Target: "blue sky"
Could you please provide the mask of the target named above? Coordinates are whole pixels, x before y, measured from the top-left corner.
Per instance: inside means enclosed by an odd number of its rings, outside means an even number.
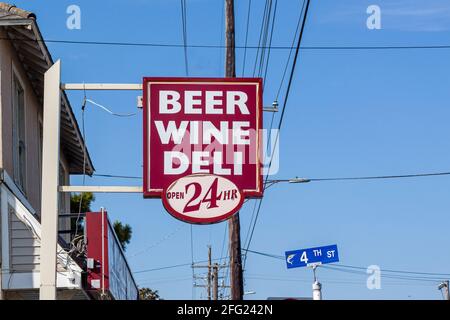
[[[450,149],[449,133],[450,69],[449,49],[423,50],[301,50],[280,138],[280,169],[275,178],[307,177],[311,178],[449,171]],[[342,264],[365,267],[374,264],[382,268],[447,273],[450,262],[449,240],[447,229],[450,222],[450,180],[446,177],[362,182],[320,182],[296,185],[278,184],[266,192],[251,249],[281,255],[284,251],[337,243]],[[449,45],[450,23],[450,4],[443,0],[352,0],[342,1],[312,1],[303,39],[303,46]],[[46,39],[131,42],[182,43],[180,1],[126,1],[51,1],[18,1],[17,6],[36,12],[41,30]],[[143,76],[184,76],[183,50],[179,48],[94,46],[49,43],[54,59],[61,59],[63,82],[85,82],[140,83]],[[127,251],[133,270],[137,271],[191,262],[190,227],[176,220],[165,212],[159,200],[144,200],[141,195],[98,195],[93,208],[106,207],[112,219],[118,219],[133,226],[133,237]],[[86,139],[97,173],[142,175],[142,132],[141,115],[129,119],[115,118],[94,107],[86,110]],[[383,279],[381,290],[367,290],[365,277],[321,268],[318,273],[323,285],[323,294],[325,299],[441,299],[436,283]],[[246,289],[257,293],[246,298],[264,299],[270,296],[311,296],[312,271],[305,269],[287,270],[283,261],[249,254],[246,269]],[[188,44],[223,44],[223,0],[187,0]],[[139,284],[158,290],[164,299],[187,299],[206,297],[203,289],[192,290],[192,272],[189,266],[136,274]],[[224,49],[192,48],[188,50],[191,76],[223,76]],[[273,45],[290,46],[302,1],[279,0]],[[206,260],[208,243],[212,246],[214,259],[222,255],[225,223],[209,226],[194,226],[194,260]],[[136,92],[89,92],[87,97],[118,112],[136,112]],[[265,104],[269,105],[275,99],[288,51],[272,49],[264,94]],[[264,1],[253,0],[248,44],[257,45]],[[247,0],[236,0],[236,43],[242,45],[245,39]],[[373,3],[381,7],[382,30],[366,29],[366,8]],[[72,4],[80,5],[82,15],[81,30],[68,30],[66,8]],[[254,202],[250,200],[241,211],[242,240],[246,237]],[[89,178],[87,184],[108,184],[139,185],[140,181],[120,181],[102,178]],[[80,120],[82,93],[70,92],[69,96],[76,115]],[[251,77],[255,60],[255,50],[248,50],[245,75]],[[237,51],[237,74],[242,75],[243,49]],[[72,177],[72,184],[82,183],[79,177]],[[265,114],[265,126],[269,125],[270,115]],[[284,85],[279,100],[284,101]]]

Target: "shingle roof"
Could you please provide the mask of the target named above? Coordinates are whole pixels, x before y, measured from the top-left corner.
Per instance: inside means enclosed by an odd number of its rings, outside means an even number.
[[[8,4],[9,3],[0,2],[0,18],[15,18],[36,19],[36,15],[34,13],[18,8],[14,5]]]
[[[42,104],[44,91],[44,74],[54,63],[50,53],[44,41],[36,22],[36,16],[33,12],[26,11],[4,2],[0,2],[0,28],[4,28],[8,37],[16,51],[38,98]],[[84,141],[69,101],[64,90],[62,90],[61,99],[61,147],[68,159],[69,165],[69,172],[72,174],[83,174],[83,163],[86,163],[86,174],[91,175],[95,171],[87,149],[86,152],[86,161],[84,161]]]

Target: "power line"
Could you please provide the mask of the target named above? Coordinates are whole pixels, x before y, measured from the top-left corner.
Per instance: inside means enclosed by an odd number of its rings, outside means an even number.
[[[257,67],[258,57],[260,58],[260,61],[262,61],[262,51],[266,49],[266,43],[264,40],[266,37],[267,31],[268,31],[266,26],[271,12],[271,0],[266,0],[264,9],[263,13],[263,17],[261,23],[259,38],[258,44],[253,71],[253,77],[255,76]],[[260,51],[261,49],[261,53],[260,55]]]
[[[450,277],[450,273],[423,272],[421,271],[399,270],[387,269],[379,269],[383,273],[388,273],[388,275],[384,275],[384,277],[392,278],[393,277],[398,278],[413,279],[411,280],[439,281],[440,279],[434,277]],[[346,270],[350,273],[367,275],[367,267],[349,265],[341,264],[334,264],[332,265],[321,265],[321,267],[327,269],[331,269],[339,271],[342,270]],[[284,261],[285,257],[284,256],[267,253],[253,250],[245,250],[248,252],[262,256]],[[425,277],[427,276],[435,276],[433,277]],[[410,276],[415,275],[417,276]]]
[[[184,44],[168,43],[123,42],[85,41],[79,40],[45,39],[42,40],[38,39],[34,40],[25,38],[14,38],[0,37],[0,40],[4,40],[22,42],[42,42],[60,44],[98,45],[105,46],[131,46],[150,47],[173,48],[184,48]],[[377,46],[303,46],[298,49],[300,50],[397,50],[420,49],[450,49],[450,45],[381,45]],[[223,45],[205,44],[191,44],[185,46],[188,48],[197,48],[214,49],[227,48]],[[249,45],[236,45],[235,49],[255,49],[253,50],[262,49],[269,49],[269,46]],[[275,45],[270,47],[271,50],[287,50],[296,49],[295,47],[284,45]]]
[[[254,215],[255,215],[258,202],[258,200],[255,200],[250,221],[246,236],[245,240],[244,241],[244,247],[247,247],[248,240],[250,235],[254,219]]]
[[[304,182],[311,182],[332,181],[346,181],[369,180],[377,180],[392,179],[415,178],[422,177],[445,176],[450,175],[450,172],[438,172],[434,173],[419,173],[415,174],[395,175],[370,176],[350,177],[323,178],[303,178]],[[290,182],[295,182],[295,179],[278,179],[280,180],[274,179],[276,180],[268,180],[269,183]]]
[[[306,4],[297,44],[293,62],[287,87],[284,101],[281,113],[275,140],[274,145],[274,149],[278,143],[279,135],[283,121],[285,113],[290,91],[297,62],[300,47],[306,22],[310,1],[306,0]],[[248,250],[251,244],[252,239],[259,215],[263,198],[259,202],[258,208],[252,229],[246,249]],[[270,174],[270,170],[272,163],[274,154],[272,153],[267,172],[265,179],[267,183],[269,172]],[[245,255],[244,260],[244,267],[247,259],[247,255]]]
[[[250,19],[251,5],[251,1],[253,0],[248,0],[248,5],[247,18],[246,27],[244,51],[243,59],[242,76],[244,76],[245,72],[246,57],[247,51],[248,37],[249,25]]]
[[[185,75],[189,77],[189,72],[188,55],[187,50],[188,46],[187,41],[187,5],[185,0],[180,0],[181,7],[182,25],[183,44],[184,54]],[[190,225],[190,250],[191,258],[192,280],[192,300],[195,296],[195,288],[194,284],[195,278],[194,267],[193,269],[194,263],[194,252],[193,227],[194,226]]]
[[[271,31],[270,32],[269,45],[266,62],[265,70],[263,79],[264,83],[267,75],[267,74],[270,58],[271,47],[272,43],[273,36],[276,16],[278,4],[278,0],[275,0],[274,11],[272,19]]]
[[[307,1],[303,0],[302,5],[297,22],[297,23],[291,46],[295,45],[295,41],[297,38],[297,36],[301,23],[306,2]],[[290,49],[288,57],[284,69],[283,75],[278,89],[276,97],[276,101],[278,101],[279,95],[284,81],[291,57],[293,49]],[[251,232],[253,222],[256,211],[258,200],[256,200],[253,209],[245,241],[243,246],[246,246],[249,236]],[[273,124],[275,117],[275,113],[272,113],[270,127],[268,131],[267,144],[266,153],[270,152],[269,151],[269,143],[271,139],[272,133]],[[263,200],[259,200],[260,203]]]
[[[190,262],[188,263],[178,264],[160,267],[148,269],[141,270],[133,272],[135,274],[145,273],[155,271],[163,270],[181,267],[190,266],[193,264]],[[201,260],[203,261],[197,261],[193,263],[195,264],[206,263],[209,261],[207,260]],[[216,259],[211,259],[211,261],[217,261],[221,260],[218,258],[214,258]],[[230,257],[225,257],[222,259],[226,259]]]
[[[144,179],[140,176],[132,176],[122,175],[104,174],[93,174],[92,176],[98,177],[109,178],[127,179],[132,179],[141,180]]]
[[[386,274],[382,274],[382,278],[395,279],[423,282],[428,282],[437,283],[443,279],[415,276],[407,276]],[[323,265],[322,268],[346,273],[362,275],[367,276],[367,273],[365,272],[360,271],[350,270],[344,268],[340,268],[339,265]],[[381,272],[383,273],[382,269]]]
[[[450,175],[450,172],[441,172],[437,173],[427,173],[415,174],[403,175],[381,176],[357,177],[339,178],[321,178],[309,179],[312,181],[335,181],[356,180],[364,180],[385,179],[390,179],[407,178],[422,177],[437,176]]]
[[[311,279],[289,278],[276,277],[266,276],[257,276],[249,275],[245,278],[250,279],[260,280],[273,281],[300,282],[311,283]],[[434,287],[435,283],[426,282],[424,283],[416,283],[412,284],[407,281],[399,281],[395,282],[393,281],[389,282],[383,281],[383,286],[396,286],[394,285],[402,286],[419,286]],[[329,284],[357,285],[366,285],[366,282],[364,281],[353,280],[349,279],[338,280],[322,278],[321,280]]]
[[[309,0],[307,0],[305,12],[301,27],[295,54],[294,59],[293,65],[291,71],[290,77],[282,110],[275,142],[275,147],[277,143],[280,131],[287,101],[289,96],[289,92],[292,81],[293,76],[298,55],[300,49],[304,49],[307,47],[300,47],[300,44],[302,37],[304,29],[309,6]],[[316,179],[309,181],[326,181],[349,180],[356,180],[379,179],[385,179],[398,178],[398,176],[387,176],[383,177],[361,177],[356,179],[346,178],[338,178]],[[259,202],[258,208],[255,219],[247,246],[247,250],[250,246],[251,242],[261,208],[263,198]],[[370,47],[372,50],[373,49],[399,49],[404,47],[394,46],[384,47],[378,46]],[[268,172],[266,176],[265,183],[267,183],[269,173],[272,163],[273,157],[272,153],[271,158],[269,163]],[[369,47],[358,47],[355,46],[350,48],[359,50],[364,49],[368,49]],[[308,48],[321,49],[328,49],[331,47],[310,47]],[[332,47],[337,50],[344,49],[349,49],[349,47]],[[424,176],[422,175],[412,175],[407,177],[420,176]],[[247,259],[247,255],[245,255],[244,262],[245,263]],[[408,48],[413,49],[413,46]]]
[[[450,277],[450,273],[445,273],[425,272],[403,270],[383,269],[381,271],[383,272],[392,273],[413,274],[420,275],[441,276]],[[344,268],[354,269],[361,270],[367,270],[367,268],[359,266],[348,265],[342,264],[337,264],[336,266]]]
[[[186,2],[185,0],[180,0],[181,8],[182,28],[183,43],[184,55],[185,70],[186,76],[189,76],[188,53],[187,55],[187,27]]]
[[[267,0],[266,5],[264,10],[263,18],[263,22],[261,27],[260,38],[260,44],[261,42],[261,38],[263,30],[263,26],[265,25],[265,28],[263,40],[264,45],[265,45],[269,28],[270,22],[271,11],[272,1],[270,1],[269,10],[267,17],[264,17],[266,14]],[[253,223],[256,210],[257,201],[256,200],[251,217],[246,236],[244,243],[244,247],[246,246],[252,227],[252,223]],[[271,45],[272,41],[273,34],[276,14],[278,1],[276,0],[272,23],[269,46]],[[264,59],[264,54],[265,53],[261,52],[260,64],[260,68],[257,76],[261,77],[264,69],[263,67]],[[270,54],[270,48],[266,62],[265,73],[263,80],[263,88],[265,87],[266,81],[266,76],[269,62]],[[270,140],[271,134],[275,113],[272,113],[272,116],[270,125],[268,137],[268,141]],[[257,63],[259,50],[258,50],[255,61],[254,71],[253,72],[253,76],[255,76],[256,66]],[[268,152],[269,146],[268,142],[266,152]]]
[[[177,282],[182,281],[186,281],[191,279],[191,277],[184,277],[180,278],[170,278],[163,280],[146,280],[138,283],[141,285],[152,285],[166,283]]]
[[[445,176],[450,175],[450,172],[432,172],[430,173],[422,173],[399,175],[391,175],[371,176],[349,177],[310,178],[305,178],[306,182],[334,181],[340,181],[363,180],[376,180],[391,179],[414,178],[422,177]],[[130,179],[143,180],[142,176],[123,175],[109,174],[96,173],[91,176],[106,178]],[[292,179],[268,179],[266,182],[272,184],[284,182],[292,182]]]
[[[225,29],[225,1],[222,1],[221,8],[221,17],[219,30],[220,38],[220,43],[223,43],[224,39],[224,34],[223,30]],[[225,52],[225,48],[221,48],[220,52],[219,53],[219,60],[221,62],[217,65],[219,65],[219,73],[221,76],[222,72],[222,68],[220,66],[220,64],[222,64],[225,59],[224,58]]]
[[[267,42],[269,35],[269,30],[272,13],[272,8],[273,2],[272,0],[268,0],[269,2],[267,15],[265,20],[263,38],[262,47],[267,47]],[[261,51],[260,61],[259,62],[258,77],[262,77],[263,72],[264,68],[264,63],[267,50],[269,50],[268,48],[262,48]],[[264,80],[263,78],[263,90],[264,88],[265,78]]]
[[[286,74],[289,64],[293,50],[293,49],[289,49],[289,53],[284,69],[281,81],[280,80],[280,85],[277,91],[276,100],[278,100]],[[292,40],[291,47],[293,48],[301,23],[306,2],[306,0],[303,0],[301,9],[299,15],[296,28],[293,39]]]
[[[227,231],[227,224],[224,224],[224,230],[223,239],[222,243],[220,256],[219,263],[221,263],[224,255],[225,245],[227,241],[226,242],[227,237],[226,239]],[[228,256],[228,253],[227,254]]]
[[[188,55],[187,50],[188,46],[187,41],[187,5],[185,0],[180,0],[181,7],[182,25],[183,44],[184,52],[185,75],[189,77],[189,72]],[[193,269],[194,263],[194,252],[193,227],[194,226],[190,225],[190,247],[191,259],[192,279],[192,283],[194,284],[195,277],[194,268]],[[192,300],[195,296],[195,286],[193,284],[192,288]]]
[[[137,256],[147,252],[151,249],[159,245],[165,241],[169,239],[182,229],[185,225],[183,224],[179,226],[174,230],[159,240],[144,248],[138,251],[133,254],[128,256],[128,259],[131,259]]]
[[[137,274],[149,272],[163,270],[175,268],[187,266],[191,266],[191,263],[183,263],[185,264],[180,264],[167,266],[155,268],[142,270],[133,272],[135,274]]]

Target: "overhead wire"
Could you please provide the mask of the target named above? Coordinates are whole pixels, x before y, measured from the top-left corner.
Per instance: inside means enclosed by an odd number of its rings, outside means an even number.
[[[259,57],[260,59],[260,50],[261,50],[265,49],[265,45],[263,45],[264,37],[264,32],[268,13],[267,13],[269,2],[270,0],[266,0],[265,3],[262,20],[261,19],[261,24],[257,49],[257,50],[252,74],[255,78],[258,59]]]
[[[121,117],[129,117],[137,115],[137,113],[125,113],[127,114],[121,113],[117,113],[112,111],[108,108],[90,99],[85,99],[85,101],[100,108],[110,114],[114,116]]]
[[[293,39],[292,40],[291,47],[292,47],[289,51],[289,52],[283,72],[279,87],[278,88],[276,96],[276,100],[278,100],[284,81],[288,68],[292,53],[294,48],[295,40],[297,39],[297,35],[300,27],[306,2],[306,0],[302,0],[302,5],[297,22],[297,23]]]
[[[382,269],[382,272],[393,273],[412,274],[419,275],[440,276],[450,277],[450,273],[442,273],[430,272],[416,271],[404,270],[386,269]],[[367,270],[367,268],[365,267],[349,265],[339,263],[336,266],[344,268],[354,269],[361,270]]]
[[[391,175],[369,176],[361,176],[347,177],[313,178],[301,178],[306,182],[316,182],[337,181],[350,181],[373,180],[384,180],[401,179],[410,178],[429,177],[442,176],[446,176],[450,175],[450,172],[432,172],[428,173],[421,173],[398,175]],[[270,183],[289,182],[295,182],[295,179],[275,179],[267,181]]]
[[[450,273],[445,273],[425,272],[405,270],[381,269],[380,267],[380,272],[382,273],[384,278],[427,282],[431,282],[435,283],[442,280],[438,277],[449,277]],[[320,269],[321,268],[353,274],[363,275],[367,276],[367,267],[346,265],[344,264],[328,264],[326,265],[320,265]],[[285,257],[278,255],[263,252],[252,250],[246,250],[247,252],[274,259],[281,260],[285,261]]]
[[[187,16],[186,1],[184,0],[180,0],[181,8],[182,28],[183,47],[184,55],[184,60],[185,70],[186,76],[189,76],[188,54],[187,51],[188,46],[187,45]]]
[[[246,58],[247,54],[248,35],[250,20],[251,4],[252,0],[248,0],[248,6],[247,13],[246,26],[245,41],[243,59],[242,71],[241,76],[243,77],[245,73]]]
[[[147,269],[136,271],[132,272],[135,274],[145,273],[150,272],[163,270],[181,267],[191,266],[192,265],[189,261],[189,263],[185,263],[172,265],[159,267]],[[202,260],[200,261],[195,261],[194,264],[205,263],[209,262],[207,261],[209,260]],[[210,260],[213,261],[217,261],[220,259],[216,258],[214,258]],[[228,256],[223,258],[225,258],[225,259],[229,258]]]
[[[138,283],[141,285],[150,285],[166,283],[178,282],[182,281],[186,281],[191,279],[191,277],[183,277],[179,278],[172,278],[164,280],[148,280],[141,282]]]
[[[276,5],[274,10],[273,8],[273,0],[269,0],[269,8],[266,20],[264,32],[264,36],[262,45],[267,48],[261,49],[261,57],[259,62],[258,77],[263,78],[263,88],[265,87],[265,83],[266,77],[265,79],[264,73],[265,67],[267,68],[269,62],[269,58],[271,41],[273,34],[273,26],[274,20],[276,13]],[[277,0],[275,0],[275,4],[277,4]],[[266,44],[270,41],[268,45]],[[272,24],[272,29],[271,27]]]
[[[391,179],[414,178],[422,177],[445,176],[450,175],[450,172],[444,171],[442,172],[437,172],[419,173],[399,175],[391,175],[369,176],[364,176],[342,177],[337,177],[315,178],[305,178],[306,182],[336,181],[359,180],[376,180]],[[97,177],[110,178],[133,179],[143,179],[142,176],[123,175],[95,173],[91,176]],[[292,179],[268,179],[267,182],[269,183],[292,182]]]
[[[142,180],[143,178],[140,176],[134,176],[120,175],[104,174],[100,174],[96,173],[91,175],[95,177],[110,178],[128,179]]]
[[[262,45],[262,47],[259,62],[257,77],[262,77],[265,59],[266,51],[268,50],[267,45],[268,34],[269,32],[270,20],[272,13],[272,7],[273,1],[271,0],[267,0],[269,1],[268,6],[267,14],[265,19],[264,26]],[[264,84],[263,87],[264,89]]]
[[[259,276],[247,275],[246,278],[250,279],[270,281],[277,281],[296,282],[300,282],[311,283],[311,279],[291,278],[292,277],[287,278],[266,276]],[[404,282],[399,281],[393,282],[395,281],[386,282],[388,281],[383,281],[383,286],[423,286],[430,287],[430,286],[434,287],[436,283],[432,282],[417,283],[413,283],[406,281],[402,281]],[[320,279],[328,284],[352,285],[361,285],[366,286],[366,281],[353,280],[349,279],[338,280],[325,278]]]
[[[391,279],[397,279],[411,281],[426,282],[433,283],[437,284],[442,279],[428,277],[412,276],[393,275],[391,274],[383,274],[383,270],[382,273],[381,277]],[[330,265],[322,265],[321,268],[347,273],[367,276],[367,272],[360,272],[343,268],[340,268],[339,265],[332,266]]]
[[[128,259],[131,259],[142,254],[147,252],[151,249],[155,247],[160,245],[160,244],[174,236],[177,233],[186,225],[182,224],[181,224],[174,230],[163,237],[159,240],[144,248],[128,256]]]
[[[299,14],[297,23],[294,35],[292,41],[292,48],[295,43],[299,29],[302,19],[305,5],[306,1],[302,0],[302,6]],[[293,49],[290,49],[288,57],[284,69],[283,75],[277,93],[275,101],[278,102],[279,96],[285,77],[289,64],[291,57]],[[270,139],[271,141],[273,124],[275,117],[275,112],[272,112],[270,124],[267,135],[267,140],[266,155],[269,151],[269,146],[271,146]],[[246,246],[256,212],[257,203],[261,201],[257,199],[255,202],[252,213],[249,226],[244,243],[244,248]],[[272,147],[272,153],[274,149]],[[272,32],[273,34],[273,29]]]
[[[221,4],[221,20],[219,29],[220,37],[220,43],[223,43],[224,36],[224,32],[223,31],[225,28],[225,1],[222,1]],[[223,69],[223,64],[225,53],[225,47],[221,48],[219,49],[221,49],[219,53],[220,57],[219,59],[220,63],[218,64],[219,66],[219,74],[222,75]]]
[[[150,47],[173,48],[184,48],[184,44],[166,43],[125,42],[115,42],[93,41],[74,40],[54,39],[42,39],[16,38],[0,37],[0,40],[4,40],[16,42],[42,42],[60,44],[89,45],[114,46],[127,46]],[[381,45],[373,46],[369,45],[365,46],[353,46],[351,45],[347,46],[343,45],[339,46],[304,46],[299,48],[299,50],[381,50],[398,50],[443,49],[450,49],[450,45],[442,44],[444,45]],[[191,44],[186,46],[188,48],[198,48],[213,49],[226,48],[226,45],[202,44]],[[252,45],[236,45],[234,49],[255,49],[268,49],[268,46]],[[287,50],[294,49],[296,48],[288,45],[275,45],[270,47],[273,50]]]
[[[272,15],[272,1],[270,0],[268,7],[268,12],[264,11],[263,23],[261,28],[264,29],[263,34],[263,38],[262,43],[264,47],[267,43],[267,39],[269,36],[269,48],[273,38],[274,29],[276,14],[277,10],[278,0],[275,0],[274,10]],[[265,87],[266,81],[267,72],[270,58],[270,49],[269,49],[267,59],[265,59],[265,50],[262,50],[260,57],[258,77],[263,77],[263,88]],[[248,229],[244,243],[245,248],[251,228],[254,219],[256,204],[258,200],[255,200],[255,204],[252,213]],[[271,124],[269,131],[269,141],[275,113],[272,113],[272,117]],[[255,60],[255,67],[253,72],[253,76],[255,76],[256,65],[258,58],[258,53]],[[268,152],[269,143],[267,143],[267,148],[266,152]],[[269,35],[269,29],[270,25],[270,38]],[[272,16],[272,22],[269,21]],[[260,34],[260,43],[261,41],[261,32]],[[264,66],[264,61],[265,63],[265,69]]]
[[[394,176],[359,177],[339,178],[332,178],[310,179],[308,180],[315,181],[328,181],[351,180],[386,179],[400,178],[415,177],[427,176],[442,175],[449,175],[450,172],[444,172],[446,173],[425,174]],[[314,50],[319,49],[324,50],[331,49],[335,50],[354,49],[360,50],[367,49],[406,49],[407,47],[394,46],[388,47],[301,47],[297,46],[296,51],[298,55],[298,50],[308,49],[312,49]],[[268,53],[267,62],[265,70],[265,75],[267,74],[268,62],[270,55],[270,49],[290,49],[288,63],[292,52],[293,46],[289,47],[271,46],[271,40],[273,33],[273,22],[272,25],[272,34],[269,41],[270,41],[269,45],[259,46],[257,47],[247,46],[247,40],[245,47],[244,45],[245,50],[250,49],[268,49]],[[450,48],[450,46],[413,46],[407,48],[412,49],[422,49],[429,48],[427,49],[440,48]],[[86,98],[85,101],[104,108],[101,108],[114,115],[123,116],[132,116],[130,115],[124,115],[116,114],[112,112],[108,109]],[[187,48],[190,47],[184,42],[183,47],[185,50],[185,60],[186,72],[188,72],[187,55]],[[83,137],[85,140],[84,125],[84,107],[82,114],[83,131]],[[115,176],[118,177],[134,179],[141,179],[141,177],[119,176]],[[253,235],[254,228],[253,228],[248,245],[250,247],[251,239]],[[184,3],[184,13],[182,13],[185,20],[186,14],[186,9]],[[98,174],[95,176],[114,177],[111,175],[102,175]],[[84,161],[83,176],[85,175],[85,158]],[[283,107],[282,116],[283,116],[287,98]],[[183,35],[186,31],[185,25],[183,28]],[[248,16],[250,12],[250,3],[249,5],[249,11]],[[193,252],[192,255],[192,265],[193,263]],[[282,119],[280,119],[280,127],[281,125]],[[294,64],[293,71],[295,67],[295,59]],[[277,0],[275,3],[275,9],[276,7]],[[182,4],[185,0],[181,0]],[[94,44],[92,43],[84,43],[87,44]],[[191,236],[191,244],[192,242],[192,235]],[[80,201],[80,208],[81,206],[81,199]],[[260,205],[258,208],[258,213],[259,211]],[[51,40],[46,42],[52,42]],[[79,43],[78,41],[73,43]],[[107,44],[106,42],[101,44]],[[154,46],[160,46],[159,44]],[[218,47],[224,47],[223,45]],[[245,64],[243,70],[243,72],[245,68]],[[292,79],[292,73],[291,75],[291,81]],[[85,157],[85,151],[83,156]],[[190,233],[192,234],[192,228]],[[126,44],[129,45],[134,45],[132,44]],[[147,45],[152,45],[150,44],[144,44]],[[276,17],[274,15],[273,19]],[[256,220],[258,216],[256,216]],[[270,12],[269,17],[270,19]],[[283,79],[284,81],[284,74]],[[267,176],[266,179],[267,182]],[[279,180],[281,182],[283,181]]]
[[[249,225],[244,242],[244,248],[246,247],[251,230],[251,227],[253,223],[254,217],[256,211],[256,207],[258,203],[258,201],[259,200],[255,199],[251,217]]]
[[[264,74],[263,78],[264,84],[266,79],[269,63],[270,59],[270,55],[272,42],[274,32],[274,28],[276,19],[277,8],[278,4],[278,0],[275,0],[274,11],[272,17],[271,29],[270,34],[268,49],[267,57],[266,62]]]
[[[278,142],[279,134],[282,126],[287,104],[289,97],[290,91],[297,62],[299,51],[300,46],[306,22],[310,1],[306,0],[306,4],[304,14],[296,48],[292,66],[287,87],[282,109],[281,108],[281,113],[278,126],[274,144],[275,149]],[[263,198],[259,202],[258,207],[252,229],[249,238],[246,249],[248,250],[251,244],[252,239],[259,215]],[[267,182],[273,160],[274,155],[272,152],[265,179],[266,183]],[[244,267],[247,260],[247,255],[244,255]]]
[[[189,75],[189,71],[188,54],[187,50],[188,46],[187,39],[187,5],[185,0],[180,0],[181,10],[182,27],[182,31],[184,58],[185,74],[187,78]],[[193,227],[191,223],[190,228],[190,248],[191,258],[192,280],[192,300],[195,296],[195,288],[194,283],[195,279],[194,264],[194,252],[193,231]]]

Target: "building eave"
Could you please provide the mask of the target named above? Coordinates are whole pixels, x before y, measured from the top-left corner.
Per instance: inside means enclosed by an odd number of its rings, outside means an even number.
[[[19,16],[0,17],[0,25],[6,32],[9,39],[1,39],[11,41],[24,68],[36,94],[40,102],[43,103],[44,74],[54,63],[37,24],[34,18],[22,18]],[[61,89],[61,147],[68,159],[70,174],[82,174],[93,175],[94,169],[93,164],[81,133],[80,129],[65,91]],[[0,10],[2,10],[3,3],[0,3]]]

